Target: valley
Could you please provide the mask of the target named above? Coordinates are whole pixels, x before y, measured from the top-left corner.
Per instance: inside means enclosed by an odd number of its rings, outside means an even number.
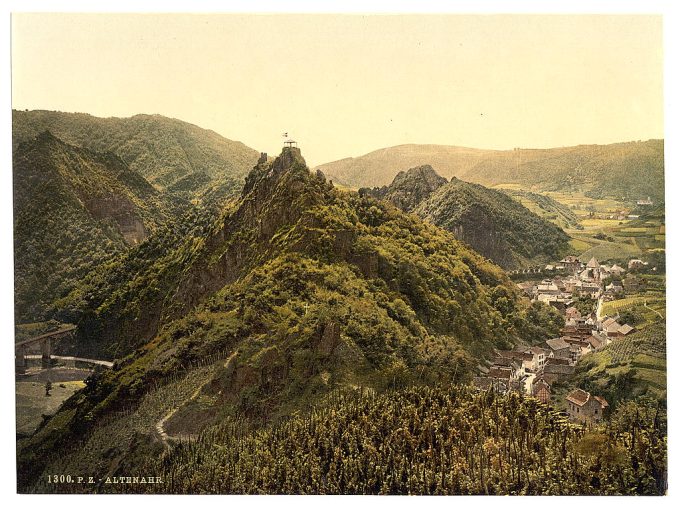
[[[434,163],[407,167],[385,186],[359,189],[333,183],[329,174],[308,168],[299,147],[287,144],[276,158],[261,154],[248,171],[164,169],[165,151],[156,163],[127,147],[107,156],[95,151],[83,132],[99,120],[43,113],[16,115],[18,138],[15,171],[34,179],[14,189],[21,196],[16,247],[26,261],[17,265],[18,341],[67,322],[78,326],[56,344],[49,367],[28,369],[17,383],[19,489],[24,492],[141,492],[140,486],[47,484],[40,478],[57,473],[100,477],[154,474],[166,479],[143,492],[178,493],[553,494],[596,493],[589,472],[611,491],[657,494],[665,490],[665,218],[662,200],[599,195],[592,185],[557,190],[517,184],[518,176],[490,186],[439,175]],[[60,188],[54,214],[39,222],[34,200]],[[96,359],[105,367],[70,371],[64,361],[79,357]],[[83,250],[60,248],[60,258],[41,240],[48,233]],[[127,233],[130,222],[116,211],[120,207],[143,223],[139,237]],[[616,450],[611,461],[591,452],[591,443]],[[69,209],[75,229],[52,227],[65,220],[62,209]],[[47,292],[35,273],[50,272],[54,283]],[[75,240],[85,227],[94,237],[92,244]],[[52,129],[30,140],[28,126]],[[580,416],[596,399],[601,413]],[[90,206],[87,195],[102,195],[103,206]],[[123,130],[124,120],[97,126]],[[46,174],[53,174],[50,186],[35,185]],[[633,425],[628,414],[635,410],[644,417]],[[164,127],[165,119],[135,119]],[[309,474],[299,474],[301,462],[308,463]]]

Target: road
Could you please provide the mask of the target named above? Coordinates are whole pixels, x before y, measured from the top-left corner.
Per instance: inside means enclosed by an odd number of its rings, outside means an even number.
[[[63,356],[51,355],[50,357],[53,359],[65,361],[73,361],[86,362],[92,364],[103,366],[107,368],[113,368],[113,362],[106,361],[102,360],[93,359],[68,356]],[[43,355],[26,355],[25,358],[28,359],[41,359]]]
[[[599,298],[598,299],[598,303],[596,313],[596,317],[598,321],[599,321],[603,320],[601,318],[602,304],[603,302],[601,297]]]

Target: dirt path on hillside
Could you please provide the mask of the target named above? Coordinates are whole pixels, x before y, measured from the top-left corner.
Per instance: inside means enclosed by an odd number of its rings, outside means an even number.
[[[660,312],[653,308],[648,306],[647,301],[645,299],[644,306],[655,313],[663,320],[665,319],[664,314],[663,316]]]
[[[198,398],[202,390],[212,377],[208,374],[205,381],[194,391],[190,397],[177,406],[170,409],[161,419],[157,421],[154,427],[154,430],[157,436],[167,449],[170,449],[170,441],[177,441],[181,439],[186,440],[191,440],[197,436],[189,434],[178,437],[168,435],[165,429],[165,425],[179,409],[188,403]],[[236,351],[228,357],[223,366],[227,368],[231,360],[236,356]]]

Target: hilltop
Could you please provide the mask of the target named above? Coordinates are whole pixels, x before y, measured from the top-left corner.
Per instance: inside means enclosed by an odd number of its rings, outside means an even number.
[[[442,177],[429,165],[425,165],[412,168],[407,171],[400,171],[389,186],[384,186],[380,188],[367,189],[365,188],[359,190],[360,194],[365,194],[369,193],[375,197],[390,201],[402,211],[411,212],[423,201],[430,197],[436,190],[447,183],[447,179]]]
[[[611,197],[624,201],[631,201],[650,196],[656,201],[664,201],[664,140],[649,140],[642,142],[630,142],[605,145],[585,145],[547,149],[483,150],[440,145],[404,145],[381,149],[356,158],[348,158],[318,166],[328,177],[345,185],[357,188],[387,185],[398,172],[416,166],[430,164],[435,167],[447,178],[455,177],[489,186],[512,183],[522,185],[525,189],[570,191],[575,189],[582,190],[592,197]]]
[[[20,143],[34,138],[41,132],[48,130],[67,143],[94,151],[114,153],[159,190],[189,190],[194,194],[226,179],[241,182],[258,158],[259,153],[240,142],[229,140],[213,132],[179,120],[156,115],[138,115],[128,118],[99,118],[88,114],[38,110],[32,111],[12,111],[13,150],[17,148]]]
[[[20,144],[15,151],[13,160],[14,192],[15,301],[17,321],[32,320],[44,313],[47,305],[73,288],[77,282],[97,266],[118,254],[142,242],[182,207],[180,203],[161,194],[117,156],[111,153],[99,153],[69,145],[45,130],[33,140]]]
[[[404,211],[411,211],[426,220],[451,232],[478,252],[506,269],[512,269],[525,265],[552,259],[561,255],[568,249],[569,237],[557,226],[540,217],[526,208],[520,203],[502,192],[454,178],[449,182],[434,171],[431,166],[420,166],[398,174],[390,186],[371,189],[359,189],[362,195],[372,195],[389,201]]]
[[[93,422],[100,422],[108,435],[104,447],[91,440],[88,455],[74,466],[113,471],[110,455],[128,456],[119,463],[138,458],[136,451],[154,443],[156,421],[162,416],[166,401],[179,408],[163,422],[170,435],[194,434],[229,417],[243,417],[258,425],[310,407],[318,400],[342,388],[388,389],[412,382],[422,384],[463,382],[473,374],[476,365],[496,347],[506,348],[521,339],[528,322],[525,307],[514,286],[501,269],[470,250],[449,233],[378,200],[337,190],[320,172],[310,173],[297,149],[287,149],[275,160],[260,163],[250,172],[240,198],[218,220],[184,234],[181,244],[169,247],[148,242],[128,254],[126,260],[101,267],[60,303],[62,312],[80,325],[74,347],[120,358],[113,369],[94,378],[33,436],[20,444],[20,478],[24,486],[60,456],[52,452],[61,447],[82,448],[96,433],[87,432]],[[137,430],[110,437],[117,428],[133,423]],[[168,385],[173,396],[156,395],[153,387]]]

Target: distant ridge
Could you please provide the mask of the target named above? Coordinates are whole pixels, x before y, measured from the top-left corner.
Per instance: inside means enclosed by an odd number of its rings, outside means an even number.
[[[330,178],[342,184],[356,188],[388,185],[398,172],[414,167],[428,164],[436,167],[440,174],[447,178],[456,177],[467,181],[489,185],[513,183],[523,185],[526,189],[547,190],[582,191],[593,197],[610,197],[631,201],[650,196],[657,201],[664,201],[664,140],[649,140],[602,145],[584,145],[547,149],[486,150],[453,146],[409,144],[380,149],[355,158],[348,158],[316,166]]]
[[[12,129],[14,151],[21,142],[35,138],[39,133],[48,130],[69,144],[101,152],[111,151],[117,155],[158,189],[163,190],[181,183],[190,177],[195,182],[200,180],[204,182],[202,188],[211,182],[231,178],[241,181],[258,159],[259,153],[240,142],[227,139],[212,131],[204,129],[189,123],[159,115],[140,114],[127,118],[101,118],[82,113],[69,113],[43,110],[27,111],[13,110]]]

